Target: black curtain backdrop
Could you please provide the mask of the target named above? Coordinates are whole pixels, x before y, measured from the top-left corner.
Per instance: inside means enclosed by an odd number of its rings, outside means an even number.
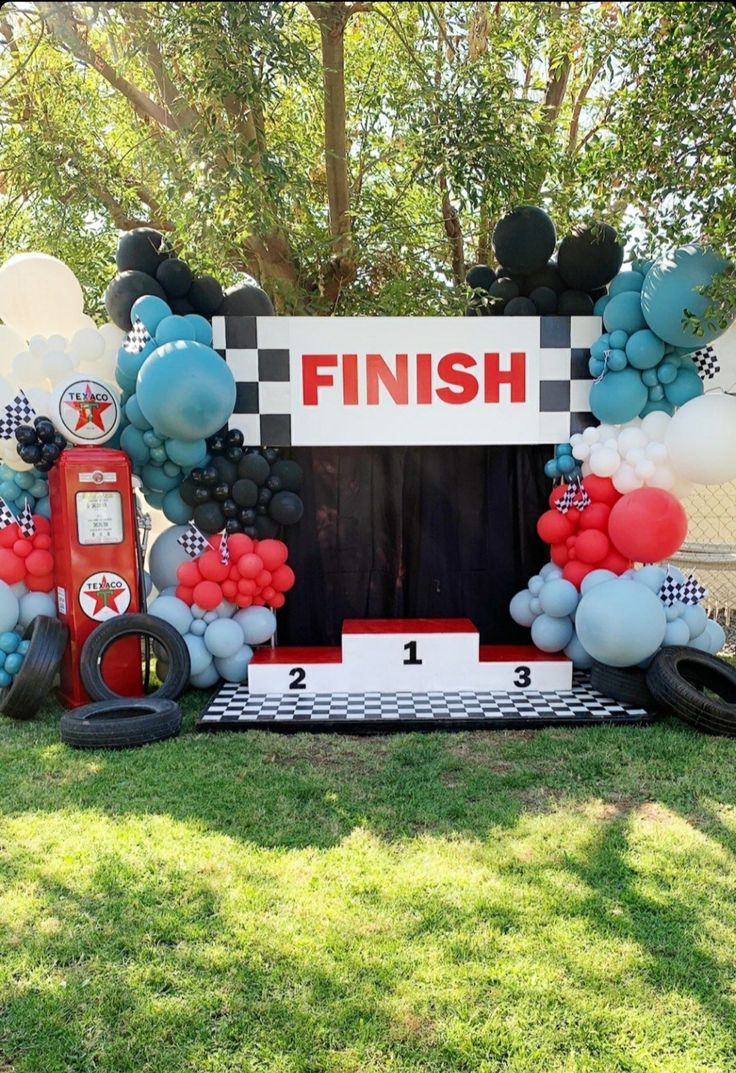
[[[536,521],[546,508],[550,485],[542,469],[553,450],[550,446],[293,448],[289,454],[304,467],[304,516],[300,523],[284,532],[297,582],[279,616],[279,643],[294,645],[338,645],[344,618],[411,617],[469,617],[478,628],[483,643],[529,642],[529,633],[514,624],[507,611],[510,598],[548,558],[548,551],[536,536]]]

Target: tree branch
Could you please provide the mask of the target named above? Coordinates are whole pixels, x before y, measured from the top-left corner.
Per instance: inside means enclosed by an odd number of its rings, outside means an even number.
[[[181,130],[191,129],[200,122],[201,116],[184,98],[168,74],[163,56],[158,46],[147,31],[150,27],[150,19],[146,12],[136,3],[120,4],[119,11],[143,46],[163,104],[167,108]]]

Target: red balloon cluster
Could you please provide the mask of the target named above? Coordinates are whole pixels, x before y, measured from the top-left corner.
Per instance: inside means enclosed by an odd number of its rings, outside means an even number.
[[[178,586],[175,595],[191,606],[195,604],[205,610],[214,610],[224,599],[240,607],[267,606],[275,610],[281,608],[285,602],[285,593],[293,587],[295,580],[294,572],[286,563],[288,549],[282,541],[272,539],[254,540],[244,534],[234,534],[228,537],[229,563],[223,563],[220,551],[220,535],[214,535],[209,540],[211,547],[195,560],[184,562],[177,569]]]
[[[542,540],[551,545],[551,561],[563,568],[563,577],[579,588],[584,577],[594,569],[607,569],[618,575],[631,567],[632,563],[615,545],[609,533],[609,519],[613,507],[622,497],[609,479],[590,475],[583,479],[582,484],[590,499],[589,505],[580,511],[573,506],[564,514],[559,512],[555,505],[566,491],[565,484],[554,488],[549,498],[550,509],[541,516],[537,525],[537,531]]]
[[[39,515],[34,515],[35,532],[33,536],[24,537],[20,530],[18,523],[14,522],[0,530],[0,579],[9,585],[24,582],[29,591],[50,592],[54,587],[54,560],[52,552],[51,526],[48,519]]]

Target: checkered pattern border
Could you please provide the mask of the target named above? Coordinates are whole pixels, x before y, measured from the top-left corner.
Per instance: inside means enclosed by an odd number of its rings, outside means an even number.
[[[550,443],[566,442],[571,435],[599,422],[589,410],[589,394],[592,381],[588,367],[591,345],[601,333],[601,323],[598,317],[543,316],[539,318],[541,364],[539,390],[540,424]]]
[[[233,425],[242,431],[247,445],[291,446],[291,427],[290,370],[288,340],[288,320],[279,318],[258,318],[254,316],[213,317],[213,347],[227,362],[236,380],[236,396]]]
[[[575,674],[572,690],[555,692],[472,692],[440,693],[251,695],[246,685],[225,683],[209,703],[196,726],[202,730],[268,729],[277,731],[328,730],[355,733],[381,733],[393,730],[449,729],[476,729],[610,723],[639,723],[650,718],[645,710],[625,706],[605,697],[590,686],[587,676]]]

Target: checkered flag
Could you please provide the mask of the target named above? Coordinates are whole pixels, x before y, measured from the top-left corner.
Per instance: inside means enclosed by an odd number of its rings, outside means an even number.
[[[221,563],[224,564],[230,564],[230,557],[227,531],[224,531],[221,537],[219,550]]]
[[[24,500],[24,504],[18,518],[18,523],[20,531],[23,537],[29,539],[35,535],[36,529],[29,503],[27,496]]]
[[[710,344],[693,352],[692,357],[697,369],[699,376],[704,380],[713,379],[721,371],[715,350]]]
[[[190,522],[185,532],[178,537],[177,541],[184,549],[188,557],[192,559],[197,558],[210,548],[208,540],[197,528],[194,524]]]
[[[555,503],[556,509],[562,514],[566,514],[572,506],[578,493],[578,488],[577,483],[572,482],[567,484],[565,491],[561,497]]]
[[[5,417],[0,418],[0,439],[12,439],[17,428],[23,425],[32,424],[37,415],[33,407],[24,392],[20,390],[18,395],[11,402],[5,406]]]
[[[15,523],[16,519],[13,513],[7,505],[5,501],[0,496],[0,531],[10,525]]]
[[[132,354],[138,354],[142,352],[148,344],[152,341],[152,337],[139,317],[135,317],[133,325],[125,340],[122,345],[123,350]]]
[[[667,572],[666,576],[659,590],[659,597],[665,607],[671,607],[680,597],[680,593],[681,585]]]
[[[690,574],[679,588],[680,589],[678,599],[686,605],[696,605],[708,594],[708,590],[698,582],[694,575]]]
[[[578,482],[578,489],[580,498],[574,504],[576,509],[580,512],[586,509],[590,505],[591,500],[589,495],[581,482]]]

